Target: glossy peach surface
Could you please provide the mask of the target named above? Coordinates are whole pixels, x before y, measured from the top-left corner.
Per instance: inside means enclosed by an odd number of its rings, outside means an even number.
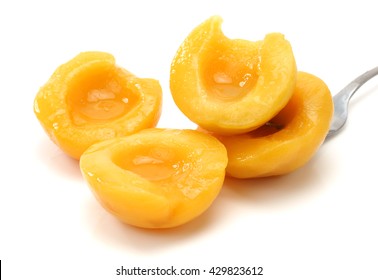
[[[156,126],[161,113],[162,99],[162,92],[159,82],[155,80],[138,78],[124,69],[116,65],[114,57],[108,53],[100,52],[85,52],[79,54],[71,60],[57,68],[48,81],[39,91],[34,102],[34,112],[43,127],[53,142],[59,146],[63,151],[72,157],[78,159],[89,146],[97,142],[116,137],[130,134],[145,128]]]
[[[327,134],[333,114],[333,106],[332,97],[327,86],[322,80],[315,76],[304,72],[299,72],[294,94],[292,98],[282,111],[265,125],[249,133],[232,136],[216,136],[226,147],[228,152],[229,162],[227,169],[227,174],[233,177],[240,178],[247,178],[262,177],[287,174],[301,167],[309,161],[323,142]]]
[[[205,129],[221,134],[236,134],[250,131],[260,126],[269,120],[284,107],[292,95],[297,73],[295,60],[290,43],[280,33],[269,33],[263,40],[254,42],[240,39],[230,39],[223,34],[221,28],[222,18],[214,16],[202,23],[191,32],[179,48],[171,64],[170,85],[172,95],[176,104],[187,117]]]
[[[225,147],[215,138],[209,135],[190,130],[164,129],[153,128],[144,130],[129,136],[109,140],[91,146],[83,155],[80,160],[80,166],[84,177],[96,197],[103,207],[122,221],[135,226],[147,228],[163,228],[174,227],[188,222],[203,213],[212,203],[217,196],[223,184],[227,162],[227,155]]]

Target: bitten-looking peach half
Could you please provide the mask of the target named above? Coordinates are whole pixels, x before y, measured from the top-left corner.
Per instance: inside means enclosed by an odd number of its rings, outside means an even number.
[[[171,64],[170,87],[174,101],[181,111],[191,120],[207,130],[226,135],[243,133],[253,130],[267,122],[283,108],[292,96],[297,74],[296,63],[290,43],[279,33],[267,34],[263,40],[254,42],[240,39],[229,39],[222,32],[221,27],[222,19],[218,16],[213,16],[194,29],[187,37],[178,50]]]
[[[42,126],[53,142],[59,146],[64,152],[74,158],[79,159],[82,153],[90,146],[95,143],[112,138],[131,134],[145,128],[155,127],[160,117],[162,104],[162,90],[159,82],[153,79],[147,79],[139,78],[115,64],[115,60],[112,55],[104,52],[84,52],[57,68],[48,81],[39,91],[34,102],[34,112]]]
[[[80,167],[83,175],[95,196],[104,208],[124,223],[145,228],[169,228],[187,223],[202,214],[213,202],[217,196],[223,184],[227,162],[227,153],[225,148],[215,137],[196,131],[188,130],[151,128],[143,130],[132,135],[108,140],[91,146],[82,156],[80,160]]]

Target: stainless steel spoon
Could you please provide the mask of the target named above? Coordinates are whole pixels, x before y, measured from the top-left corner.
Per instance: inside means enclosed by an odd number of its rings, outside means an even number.
[[[346,122],[348,115],[348,109],[349,101],[356,91],[364,84],[369,80],[378,74],[378,66],[372,69],[359,76],[351,82],[338,93],[333,97],[334,109],[334,114],[333,118],[331,122],[330,130],[328,131],[327,138],[329,138],[335,135],[339,132]]]

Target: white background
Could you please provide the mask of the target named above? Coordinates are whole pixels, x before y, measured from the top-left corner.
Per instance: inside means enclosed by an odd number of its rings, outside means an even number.
[[[67,157],[47,138],[33,113],[33,100],[40,86],[45,83],[57,66],[69,60],[81,51],[98,50],[113,53],[119,65],[139,76],[159,79],[164,91],[164,107],[159,127],[195,128],[175,106],[170,96],[169,85],[170,63],[178,47],[192,29],[210,16],[217,14],[224,18],[223,30],[227,36],[255,41],[272,31],[284,33],[292,45],[299,70],[310,72],[322,78],[334,94],[357,76],[378,65],[378,14],[374,1],[238,1],[114,1],[35,1],[1,0],[0,5],[0,95],[1,113],[0,250],[3,279],[154,279],[158,277],[136,277],[116,276],[114,271],[121,266],[151,268],[156,267],[199,268],[207,271],[213,266],[263,266],[264,276],[246,277],[238,276],[233,279],[378,279],[378,221],[377,132],[378,79],[373,80],[360,89],[351,103],[348,124],[341,134],[324,144],[309,164],[291,175],[278,178],[240,181],[227,179],[219,197],[205,214],[187,225],[174,229],[155,231],[134,228],[120,223],[98,205],[82,178],[76,161]],[[182,279],[211,279],[210,274]]]

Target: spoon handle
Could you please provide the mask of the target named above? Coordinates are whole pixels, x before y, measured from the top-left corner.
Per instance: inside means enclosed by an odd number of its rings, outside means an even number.
[[[334,109],[334,115],[331,124],[330,129],[328,133],[327,138],[334,135],[343,127],[346,122],[348,115],[348,107],[349,101],[356,91],[364,84],[369,80],[378,74],[378,66],[372,69],[357,77],[333,97]]]

